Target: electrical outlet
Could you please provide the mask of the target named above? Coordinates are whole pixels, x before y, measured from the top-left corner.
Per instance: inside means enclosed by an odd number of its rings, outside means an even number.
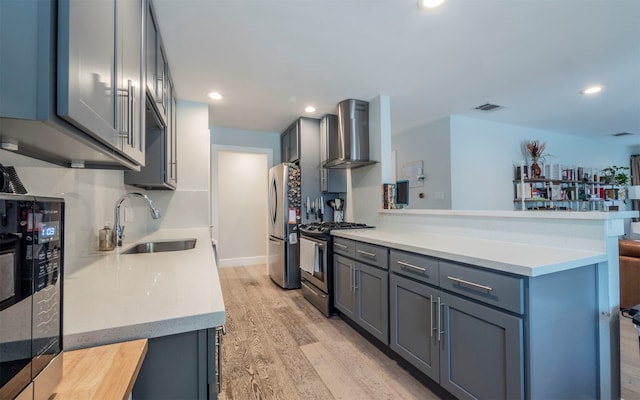
[[[125,205],[124,210],[124,221],[127,222],[133,222],[134,220],[134,215],[133,208],[127,207]]]

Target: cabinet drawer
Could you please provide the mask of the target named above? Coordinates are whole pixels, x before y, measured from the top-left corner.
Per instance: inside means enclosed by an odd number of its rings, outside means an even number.
[[[438,285],[439,273],[438,260],[427,256],[391,249],[390,254],[390,267],[393,272],[431,284]]]
[[[360,261],[383,269],[388,269],[388,249],[385,247],[359,242],[355,242],[355,258]]]
[[[444,261],[440,261],[439,265],[440,275],[440,287],[495,306],[521,314],[524,312],[524,284],[523,279],[498,273],[452,263]]]
[[[333,249],[334,253],[341,254],[350,257],[355,258],[355,241],[338,237],[334,237],[333,245]]]

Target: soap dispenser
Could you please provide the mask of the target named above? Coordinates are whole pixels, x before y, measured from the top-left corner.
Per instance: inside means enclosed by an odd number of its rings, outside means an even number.
[[[110,226],[109,222],[106,222],[103,228],[99,230],[99,251],[109,251],[114,249],[113,231]]]

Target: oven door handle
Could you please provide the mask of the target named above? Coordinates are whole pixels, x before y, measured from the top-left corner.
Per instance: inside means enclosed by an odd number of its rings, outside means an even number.
[[[316,296],[319,297],[324,298],[328,297],[325,295],[321,295],[319,294],[308,285],[304,282],[301,282],[302,285],[308,290]]]
[[[303,239],[308,240],[313,242],[320,248],[325,248],[326,242],[326,241],[319,240],[308,236],[303,233],[305,232],[301,232],[301,239]]]

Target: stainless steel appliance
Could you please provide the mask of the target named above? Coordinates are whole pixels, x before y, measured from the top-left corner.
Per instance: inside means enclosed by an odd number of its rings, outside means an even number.
[[[50,397],[62,374],[62,297],[64,201],[60,199],[8,194],[0,194],[0,399],[14,398],[33,382],[34,399],[46,399]]]
[[[303,296],[327,317],[335,313],[333,306],[333,243],[331,231],[341,229],[365,229],[374,227],[362,223],[344,222],[323,222],[299,225],[300,235],[301,254],[300,258],[301,284]]]
[[[323,164],[323,168],[355,168],[376,163],[369,160],[369,103],[365,101],[352,99],[348,99],[338,103],[338,129],[329,130],[327,147],[328,151],[328,158]]]
[[[301,184],[300,169],[296,164],[283,163],[272,167],[269,171],[269,236],[267,257],[269,275],[274,282],[285,289],[300,288],[299,258],[298,225],[300,218],[301,194]]]

